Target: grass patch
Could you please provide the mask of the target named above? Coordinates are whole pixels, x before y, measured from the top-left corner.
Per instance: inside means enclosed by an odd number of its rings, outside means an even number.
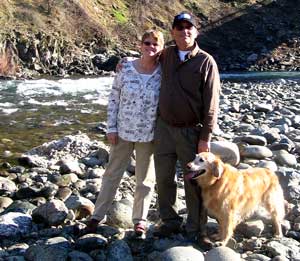
[[[128,19],[121,11],[117,10],[113,10],[113,15],[115,18],[117,22],[117,23],[122,24],[124,24],[128,22]]]

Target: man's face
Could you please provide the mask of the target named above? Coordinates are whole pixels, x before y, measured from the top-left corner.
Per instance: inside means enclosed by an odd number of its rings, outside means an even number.
[[[175,26],[171,31],[172,36],[175,41],[177,46],[178,46],[179,50],[188,50],[192,47],[194,46],[195,40],[198,34],[198,32],[196,28],[190,23],[186,21],[183,21],[179,23],[175,25]]]

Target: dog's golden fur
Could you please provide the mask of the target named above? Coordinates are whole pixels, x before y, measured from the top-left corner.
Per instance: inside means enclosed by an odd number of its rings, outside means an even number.
[[[281,237],[282,235],[281,223],[284,217],[284,201],[283,192],[275,173],[268,169],[264,168],[251,168],[243,170],[239,170],[227,164],[223,163],[220,159],[210,152],[204,152],[196,155],[195,159],[187,165],[191,172],[188,176],[196,181],[201,188],[203,201],[206,208],[209,214],[217,219],[219,226],[219,236],[220,240],[219,244],[226,245],[232,235],[236,225],[254,212],[258,205],[262,205],[270,213],[275,229],[276,236]]]

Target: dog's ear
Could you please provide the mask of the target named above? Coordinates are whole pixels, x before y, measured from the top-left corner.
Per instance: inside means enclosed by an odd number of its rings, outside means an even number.
[[[222,175],[223,171],[223,166],[222,162],[218,159],[217,159],[213,161],[212,164],[212,175],[216,177],[218,178],[216,179],[220,179]]]

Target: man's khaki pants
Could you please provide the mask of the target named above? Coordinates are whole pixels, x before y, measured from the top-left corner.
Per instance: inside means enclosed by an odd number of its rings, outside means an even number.
[[[199,133],[200,133],[197,127],[185,128],[178,128],[170,126],[158,118],[155,133],[155,150],[154,155],[157,187],[158,191],[158,201],[161,220],[166,223],[171,222],[181,223],[182,219],[178,214],[176,203],[177,199],[177,184],[175,180],[176,168],[176,162],[179,161],[185,175],[188,172],[187,167],[187,163],[193,160],[198,149]],[[206,234],[205,225],[207,221],[207,216],[202,203],[201,192],[199,187],[184,180],[185,198],[188,215],[186,226],[186,232],[197,232],[201,234]]]
[[[155,183],[155,176],[153,156],[153,142],[131,142],[123,140],[119,136],[117,144],[111,146],[109,162],[103,176],[101,188],[95,204],[95,209],[92,218],[102,222],[113,201],[118,187],[125,171],[130,161],[130,158],[134,150],[136,151],[136,167],[135,171],[136,187],[134,196],[133,213],[132,219],[134,224],[138,222],[146,222],[149,208]]]

